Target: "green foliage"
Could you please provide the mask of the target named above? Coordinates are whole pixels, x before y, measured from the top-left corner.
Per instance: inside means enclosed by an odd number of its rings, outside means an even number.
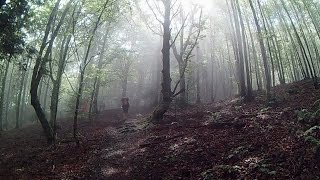
[[[154,127],[154,125],[148,117],[147,118],[143,118],[142,120],[137,123],[137,129],[140,130],[146,130],[152,127]]]
[[[201,174],[203,178],[203,180],[211,180],[216,179],[220,179],[223,177],[216,177],[217,174],[218,176],[218,172],[220,172],[224,175],[232,177],[234,177],[236,180],[239,175],[240,175],[241,167],[234,165],[236,166],[226,165],[218,165],[216,166],[215,166],[211,169],[209,169],[205,171],[202,173]]]
[[[298,121],[300,122],[309,123],[312,116],[312,112],[311,114],[308,110],[304,109],[302,110],[297,112]]]
[[[307,136],[308,136],[315,133],[316,131],[320,130],[320,126],[314,126],[312,127],[306,131],[305,131],[304,135]]]
[[[320,140],[312,136],[307,136],[306,138],[305,136],[305,141],[310,143],[317,147],[319,147],[320,145]]]
[[[27,0],[12,0],[1,7],[0,16],[0,56],[5,57],[14,55],[23,51],[25,33],[23,29],[28,27],[29,10],[30,8]]]
[[[313,108],[318,109],[320,109],[320,99],[319,99],[313,103]]]
[[[315,109],[315,111],[314,112],[310,112],[306,109],[304,109],[300,111],[297,112],[297,115],[298,121],[304,123],[313,125],[317,125],[319,124],[320,114],[320,104],[319,106],[320,101],[318,100],[313,103],[313,109]]]
[[[304,133],[306,143],[307,142],[309,142],[313,144],[318,147],[319,145],[320,147],[320,140],[314,137],[315,136],[318,131],[319,133],[320,127],[320,126],[314,126],[312,127],[306,131]]]
[[[208,111],[206,113],[214,120],[212,121],[217,121],[221,119],[221,114],[218,110],[218,112],[214,112]]]
[[[230,159],[237,158],[242,155],[248,152],[249,150],[250,149],[244,146],[240,146],[238,147],[234,150],[232,151],[230,155],[228,155],[227,159]]]
[[[312,127],[307,130],[303,133],[304,140],[307,142],[312,144],[315,148],[315,158],[318,160],[320,160],[320,140],[318,136],[320,131],[319,121],[320,113],[320,104],[319,106],[320,101],[318,100],[313,103],[313,109],[315,109],[315,111],[313,112],[309,112],[308,110],[304,109],[300,111],[297,112],[298,121],[301,122],[312,125]]]
[[[269,164],[262,164],[258,166],[258,171],[267,175],[276,175],[277,172],[273,170],[270,169],[271,165]]]
[[[320,159],[320,139],[316,137],[318,132],[319,134],[320,126],[314,126],[304,132],[305,141],[312,144],[315,148],[314,157],[318,162]]]
[[[211,171],[211,170],[211,169],[204,172],[201,174],[203,178],[203,180],[213,180],[215,176],[214,175]]]

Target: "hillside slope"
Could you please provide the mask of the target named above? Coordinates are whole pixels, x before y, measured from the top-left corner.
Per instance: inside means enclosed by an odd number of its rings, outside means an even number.
[[[144,127],[148,124],[142,116],[135,116],[124,123],[102,113],[93,124],[81,124],[81,131],[82,138],[80,147],[77,147],[70,137],[70,123],[63,124],[62,134],[56,147],[46,147],[40,126],[35,125],[19,130],[6,131],[0,138],[0,178],[23,179],[316,179],[320,177],[319,164],[316,151],[316,139],[319,134],[317,131],[308,133],[304,132],[317,123],[318,117],[314,103],[320,96],[319,90],[315,90],[310,82],[303,81],[292,84],[279,86],[274,89],[276,100],[267,107],[264,102],[263,93],[256,93],[254,101],[249,103],[240,103],[237,99],[213,104],[192,106],[185,109],[171,109],[160,124]],[[306,138],[311,139],[313,143],[307,142]]]

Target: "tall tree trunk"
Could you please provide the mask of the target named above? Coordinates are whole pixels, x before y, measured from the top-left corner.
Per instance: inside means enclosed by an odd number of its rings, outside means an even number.
[[[24,119],[25,115],[24,117],[25,112],[25,108],[26,102],[30,102],[26,100],[26,95],[28,94],[27,87],[28,89],[29,80],[32,75],[32,72],[28,69],[31,65],[32,62],[30,60],[27,66],[26,75],[23,87],[22,98],[21,109],[21,113],[19,114],[23,115],[19,118],[21,118],[21,124],[24,122],[25,118]]]
[[[56,138],[57,134],[57,115],[59,100],[59,96],[62,78],[63,73],[66,65],[66,61],[68,52],[69,46],[71,39],[72,36],[71,35],[65,36],[61,44],[60,51],[59,59],[58,64],[58,69],[56,74],[56,78],[55,80],[51,75],[52,87],[50,106],[50,123],[53,128],[53,132]]]
[[[309,35],[311,32],[309,29],[309,25],[307,25],[305,17],[299,13],[297,8],[295,7],[301,8],[298,3],[294,2],[291,2],[293,10],[294,10],[295,14],[297,20],[302,22],[302,25],[300,22],[299,25],[300,31],[302,35],[303,40],[304,40],[309,57],[310,58],[311,70],[313,74],[313,78],[314,86],[317,90],[318,88],[317,76],[316,69],[314,63],[314,59],[311,52],[310,41],[314,45],[315,43],[314,37],[309,41],[306,36],[305,29]],[[317,46],[314,46],[315,48],[315,54],[318,51]],[[304,24],[304,28],[303,26]],[[317,29],[316,30],[317,32]]]
[[[98,93],[96,91],[97,86],[98,82],[98,78],[97,76],[94,78],[93,89],[91,93],[90,102],[89,112],[89,116],[88,117],[90,121],[94,121],[93,120],[94,113],[95,114],[97,113],[97,101],[98,100],[94,99],[98,97]],[[94,107],[95,102],[96,104],[96,106]],[[95,109],[93,108],[96,108],[96,111]]]
[[[290,15],[286,5],[283,0],[280,0],[285,11],[289,19],[295,34],[298,41],[299,46],[302,54],[303,54],[303,58],[304,57],[306,62],[305,62],[307,66],[306,69],[309,69],[311,77],[314,79],[314,73],[313,75],[311,64],[307,55],[306,50],[300,37],[293,20],[292,19]]]
[[[93,44],[94,37],[99,26],[101,21],[102,16],[104,13],[106,9],[109,2],[109,0],[105,1],[105,2],[97,20],[94,25],[94,27],[90,35],[90,37],[86,51],[84,59],[80,68],[80,72],[79,85],[76,98],[76,103],[74,115],[73,121],[74,119],[73,126],[73,135],[76,141],[77,145],[79,145],[79,141],[77,136],[78,132],[78,117],[80,102],[82,95],[84,80],[85,71],[88,64],[89,58],[89,54],[91,50],[92,42]]]
[[[171,1],[173,0],[163,0],[164,8],[165,10],[163,26],[163,45],[162,52],[163,56],[162,58],[163,66],[162,75],[163,73],[162,90],[163,100],[159,106],[155,109],[152,116],[152,120],[154,121],[158,121],[163,119],[163,116],[167,110],[168,110],[172,100],[171,82],[170,67],[170,52],[171,44],[170,46],[171,30],[170,26],[171,24]]]
[[[21,109],[22,104],[21,102],[23,95],[24,83],[26,79],[26,72],[27,74],[26,70],[23,69],[21,73],[21,77],[19,91],[17,98],[19,99],[17,99],[16,112],[16,127],[14,128],[20,128],[21,122],[21,111],[22,107]],[[28,59],[27,65],[29,64],[29,60]]]
[[[201,103],[200,88],[200,68],[201,64],[200,59],[200,50],[198,45],[197,47],[197,54],[196,52],[197,63],[198,65],[196,69],[196,103]]]
[[[13,63],[12,64],[12,68],[10,74],[9,82],[8,83],[8,87],[6,99],[5,115],[5,128],[8,129],[8,117],[9,109],[11,109],[11,100],[13,99],[12,96],[11,90],[12,86],[12,82],[14,70],[15,67]]]
[[[58,24],[54,31],[51,35],[51,38],[48,42],[48,37],[50,32],[51,26],[58,12],[58,8],[61,0],[58,0],[55,5],[51,12],[50,16],[48,20],[44,36],[42,42],[35,65],[33,71],[31,83],[31,87],[30,91],[31,97],[31,104],[34,108],[38,118],[44,130],[44,132],[46,136],[48,144],[50,144],[54,143],[54,135],[53,131],[41,106],[38,95],[37,93],[40,81],[42,77],[46,70],[46,64],[49,59],[49,54],[51,53],[54,41],[58,34],[63,23],[70,6],[71,6],[71,1],[68,2],[65,9],[62,14]],[[46,49],[46,53],[45,53],[44,57],[42,57],[45,49]]]
[[[122,87],[122,97],[127,97],[127,84],[128,78],[128,74],[127,70],[124,74],[124,76],[121,83]]]
[[[98,70],[95,76],[94,81],[94,89],[93,89],[90,103],[89,114],[89,119],[92,120],[92,116],[93,114],[97,114],[99,113],[98,106],[98,98],[100,90],[101,82],[101,72],[103,67],[103,63],[105,52],[105,50],[107,43],[109,32],[108,28],[107,30],[104,35],[102,47],[100,51],[101,51],[98,62],[97,66],[98,68]],[[105,27],[107,28],[109,27]]]
[[[211,93],[211,103],[214,103],[215,99],[215,94],[216,96],[215,92],[216,92],[214,88],[214,56],[215,55],[211,54],[211,91],[210,89]]]
[[[257,90],[260,91],[262,90],[262,80],[261,78],[259,65],[258,60],[256,48],[255,46],[253,37],[249,22],[248,18],[246,18],[247,23],[250,37],[251,44],[253,56],[255,72],[256,78]]]
[[[154,98],[154,101],[153,106],[155,106],[159,105],[162,100],[161,91],[161,84],[162,80],[161,73],[161,58],[160,58],[161,56],[159,55],[159,58],[155,59],[157,60],[156,67],[156,83],[154,93],[156,94]]]
[[[243,49],[244,51],[240,27],[239,16],[238,10],[234,1],[231,1],[231,5],[233,10],[234,20],[236,33],[236,39],[237,47],[238,53],[237,51],[238,56],[238,60],[237,64],[238,66],[238,70],[240,86],[240,95],[241,97],[245,97],[246,95],[245,74],[244,69],[244,54]]]
[[[46,86],[43,99],[43,109],[45,112],[47,108],[47,104],[48,94],[50,86],[50,80],[51,79],[47,78],[47,81],[45,85],[46,85]]]
[[[315,17],[316,17],[315,12],[313,12],[308,1],[302,1],[302,3],[303,3],[306,10],[307,10],[308,14],[311,19],[313,25],[314,25],[316,33],[317,33],[319,40],[320,38],[320,29],[319,24]],[[318,13],[318,17],[320,15],[319,11]]]
[[[258,38],[262,55],[263,62],[266,80],[266,87],[267,101],[269,101],[271,97],[270,95],[271,85],[271,78],[269,69],[267,59],[266,51],[265,46],[263,40],[261,29],[257,16],[255,9],[253,5],[252,0],[247,0],[249,1],[252,13],[253,13],[254,19],[258,33]]]
[[[80,100],[82,95],[84,79],[84,73],[86,73],[82,70],[80,73],[79,81],[79,85],[76,97],[75,111],[74,114],[73,131],[73,135],[76,141],[77,145],[79,145],[78,134],[78,116],[80,105]]]
[[[238,0],[236,1],[239,18],[240,24],[242,31],[241,31],[243,47],[243,56],[245,67],[246,73],[247,91],[246,95],[245,97],[246,101],[250,101],[253,99],[252,92],[251,76],[249,65],[248,54],[248,50],[245,29],[244,23],[243,19],[242,14]]]
[[[302,75],[303,73],[304,78],[310,78],[310,75],[306,64],[303,65],[306,65],[304,66],[303,66],[302,62],[302,58],[303,60],[304,63],[307,62],[304,59],[306,57],[302,56],[302,57],[299,55],[299,51],[298,47],[297,47],[293,37],[291,33],[287,23],[284,18],[283,14],[279,13],[278,14],[279,18],[280,16],[280,21],[282,25],[285,29],[287,33],[288,36],[289,34],[289,38],[294,49],[294,51],[296,55],[298,62],[299,67],[301,70]],[[294,68],[297,68],[295,65]],[[292,52],[291,53],[292,55]]]
[[[4,74],[2,78],[1,92],[0,97],[0,131],[4,130],[3,129],[3,124],[4,120],[3,116],[4,104],[5,90],[7,77],[10,63],[9,59],[6,63]]]
[[[179,65],[180,82],[180,92],[181,90],[180,99],[180,103],[183,107],[184,106],[187,104],[186,97],[186,92],[185,88],[186,90],[185,73],[184,66],[186,65]]]

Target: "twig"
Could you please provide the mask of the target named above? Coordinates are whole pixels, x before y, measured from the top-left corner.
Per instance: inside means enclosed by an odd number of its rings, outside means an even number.
[[[159,19],[155,12],[149,3],[148,0],[146,0],[148,6],[154,15],[156,19],[160,24],[165,24],[160,20]]]

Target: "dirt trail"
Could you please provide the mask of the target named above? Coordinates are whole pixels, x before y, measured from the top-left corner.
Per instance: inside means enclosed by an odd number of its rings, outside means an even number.
[[[116,118],[109,117],[109,112],[106,114],[102,113],[92,124],[84,121],[79,121],[80,132],[81,136],[80,148],[73,141],[71,130],[72,124],[67,120],[61,123],[62,128],[60,131],[58,142],[56,146],[47,147],[44,136],[42,134],[42,128],[38,125],[31,125],[19,130],[13,130],[3,133],[0,138],[0,152],[1,156],[0,161],[0,179],[74,179],[123,179],[128,175],[125,173],[131,171],[127,159],[130,155],[137,145],[137,136],[131,135],[135,128],[136,120],[132,119],[125,122],[120,121]]]
[[[99,171],[99,175],[101,179],[130,179],[130,176],[132,169],[130,162],[130,160],[134,154],[136,154],[139,149],[139,144],[146,139],[142,136],[144,132],[137,132],[137,127],[140,121],[136,119],[128,119],[119,126],[110,128],[108,132],[110,138],[108,143],[103,147],[99,153],[100,158],[99,167],[98,166]]]

